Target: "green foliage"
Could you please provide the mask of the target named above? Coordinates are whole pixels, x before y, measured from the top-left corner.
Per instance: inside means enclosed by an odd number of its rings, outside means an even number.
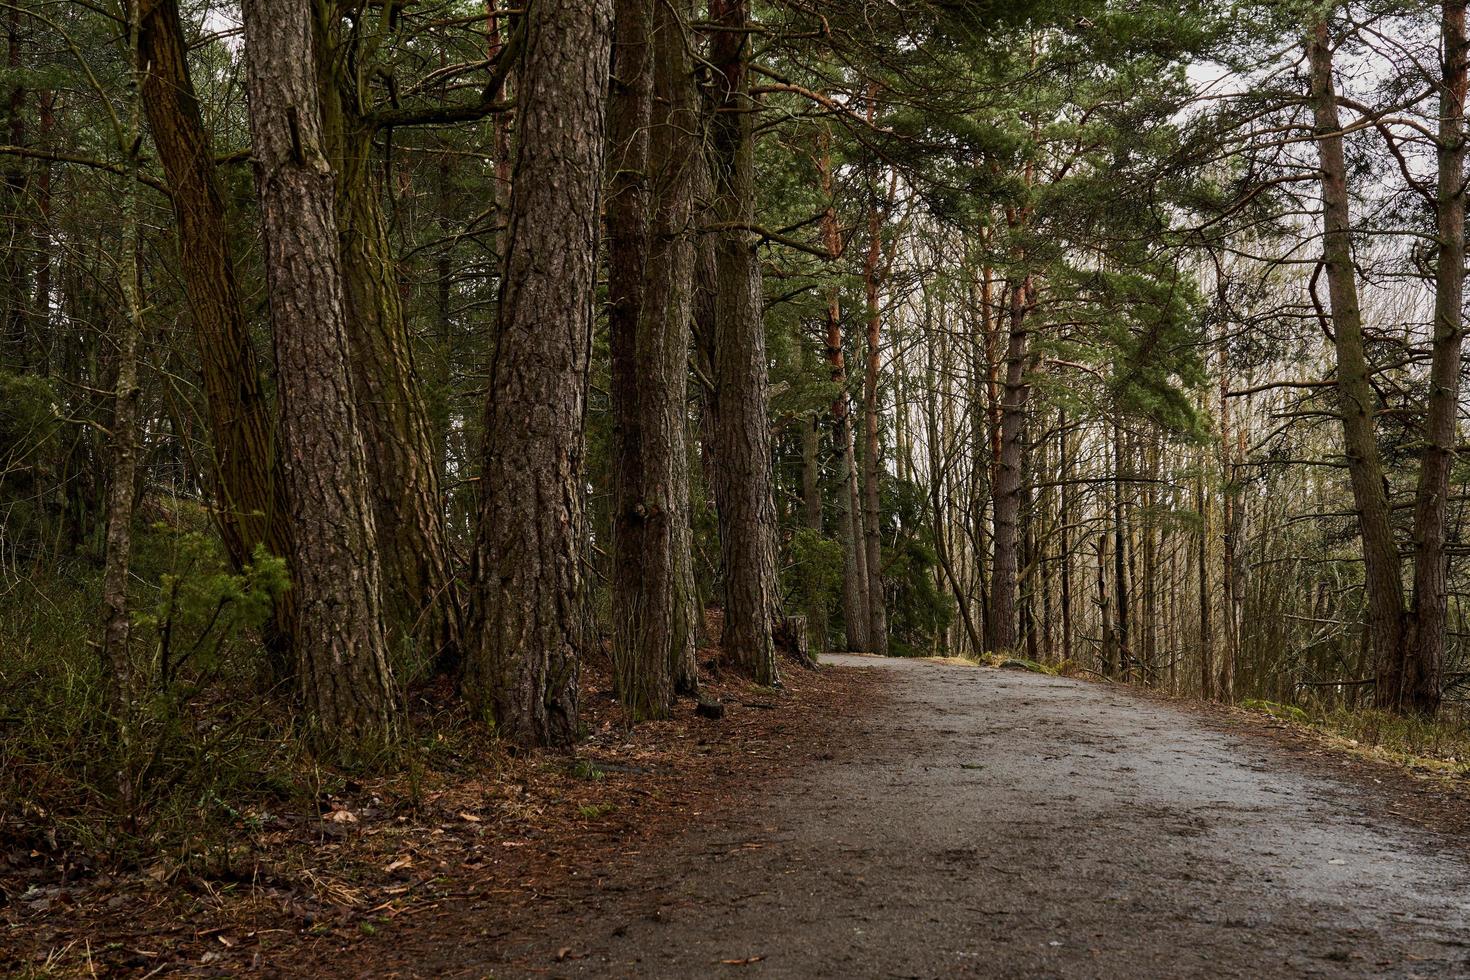
[[[923,489],[915,484],[896,479],[883,481],[885,519],[897,527],[885,531],[884,582],[889,604],[890,652],[900,656],[925,656],[931,654],[935,640],[947,630],[954,616],[955,604],[953,597],[938,586],[938,560],[934,549],[932,524],[926,519]]]
[[[222,566],[216,541],[196,531],[169,539],[174,550],[173,569],[162,574],[157,585],[157,600],[151,609],[133,614],[133,626],[156,637],[155,664],[161,688],[166,691],[186,666],[201,672],[214,672],[231,653],[242,653],[254,647],[254,638],[249,632],[261,628],[269,618],[276,600],[290,586],[285,560],[272,555],[259,544],[251,562],[237,575]],[[168,529],[161,524],[154,529],[162,533]]]
[[[792,608],[810,611],[823,610],[830,616],[836,616],[839,610],[844,570],[844,557],[840,544],[809,528],[801,527],[794,530],[786,544],[785,563],[782,570],[783,590]]]
[[[33,375],[17,374],[0,369],[0,448],[0,485],[28,485],[48,472],[53,458],[53,444],[60,427],[57,398],[49,380]]]
[[[135,691],[121,718],[116,710],[111,678],[92,645],[101,572],[86,562],[65,562],[44,577],[8,582],[0,592],[0,685],[7,694],[0,710],[0,817],[39,850],[57,854],[75,849],[120,857],[165,851],[178,863],[229,864],[231,854],[217,850],[221,828],[237,823],[252,801],[309,792],[303,781],[313,770],[292,734],[287,699],[274,694],[240,697],[260,689],[263,671],[257,631],[286,582],[283,562],[262,552],[238,575],[224,567],[215,542],[203,531],[177,531],[161,523],[137,534],[133,587]]]

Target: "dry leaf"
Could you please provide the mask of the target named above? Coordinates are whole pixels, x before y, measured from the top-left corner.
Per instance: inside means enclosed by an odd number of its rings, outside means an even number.
[[[750,965],[761,961],[765,959],[765,955],[758,955],[740,959],[726,959],[719,961],[725,965]]]
[[[466,822],[477,823],[483,822],[480,816],[467,812],[461,812],[457,815]]]
[[[384,868],[384,871],[388,873],[404,868],[412,866],[413,862],[410,856],[404,855],[396,859]]]
[[[356,823],[358,819],[352,812],[345,810],[334,810],[324,816],[324,820],[336,823]]]

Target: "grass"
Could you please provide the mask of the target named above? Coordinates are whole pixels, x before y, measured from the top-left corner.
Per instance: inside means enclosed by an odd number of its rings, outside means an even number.
[[[1298,709],[1302,716],[1289,719],[1343,741],[1345,748],[1358,751],[1414,769],[1445,776],[1462,776],[1470,774],[1470,725],[1459,710],[1447,709],[1434,719],[1399,715],[1372,708],[1346,708],[1339,706],[1314,706],[1310,704]]]

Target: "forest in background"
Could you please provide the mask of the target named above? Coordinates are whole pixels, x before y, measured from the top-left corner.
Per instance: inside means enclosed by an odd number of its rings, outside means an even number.
[[[1460,724],[1466,669],[1462,409],[1466,52],[1465,3],[998,1],[580,0],[199,5],[20,0],[0,6],[6,37],[0,193],[0,821],[120,845],[193,821],[233,821],[239,800],[310,765],[404,766],[428,705],[509,744],[563,747],[579,738],[579,670],[607,670],[629,720],[661,718],[697,702],[702,666],[773,686],[812,650],[1010,658],[1191,696],[1286,706],[1381,724]]]

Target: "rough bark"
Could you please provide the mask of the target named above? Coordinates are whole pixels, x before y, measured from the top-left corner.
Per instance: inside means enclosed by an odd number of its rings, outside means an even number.
[[[1451,0],[1442,4],[1442,68],[1437,155],[1436,233],[1438,248],[1435,271],[1433,346],[1422,454],[1414,513],[1415,545],[1412,646],[1405,651],[1396,686],[1379,692],[1379,702],[1431,715],[1439,709],[1444,666],[1448,601],[1446,522],[1450,475],[1456,458],[1457,426],[1464,331],[1465,204],[1467,51],[1466,6],[1465,0]]]
[[[1327,277],[1336,361],[1337,389],[1346,460],[1357,513],[1365,567],[1367,627],[1378,670],[1377,696],[1381,706],[1395,706],[1402,686],[1402,660],[1405,638],[1401,563],[1392,530],[1386,480],[1375,433],[1376,398],[1365,353],[1362,321],[1353,256],[1352,232],[1343,137],[1334,83],[1331,41],[1325,20],[1316,24],[1307,43],[1323,212],[1322,263]]]
[[[615,680],[620,697],[633,718],[666,718],[677,686],[686,688],[698,677],[692,669],[694,620],[685,443],[685,404],[694,253],[690,228],[694,168],[703,164],[691,137],[695,126],[692,67],[685,58],[677,12],[653,0],[617,0],[609,120],[608,234],[609,314],[614,424],[613,653]]]
[[[831,379],[839,392],[832,405],[832,443],[839,456],[836,519],[836,535],[844,557],[842,597],[846,647],[851,652],[867,651],[869,647],[869,627],[867,562],[863,542],[861,511],[857,491],[857,472],[853,431],[847,389],[848,377],[845,358],[839,289],[835,283],[826,287],[826,347]],[[842,240],[835,210],[830,131],[823,129],[822,150],[819,161],[823,195],[827,202],[821,222],[824,245],[830,259],[835,261],[842,253]]]
[[[1205,462],[1203,452],[1199,457],[1199,472],[1196,478],[1196,506],[1200,524],[1197,535],[1196,566],[1198,581],[1199,638],[1201,697],[1205,699],[1213,699],[1215,682],[1214,667],[1214,645],[1212,631],[1211,597],[1208,556],[1208,545],[1211,520],[1204,472]]]
[[[518,140],[486,418],[481,507],[472,574],[474,629],[467,644],[465,686],[471,702],[492,719],[500,736],[519,745],[567,745],[577,736],[578,662],[592,641],[585,605],[584,558],[585,540],[584,469],[585,423],[599,226],[599,197],[605,145],[604,115],[612,20],[612,0],[538,0],[525,12],[525,46],[518,89]]]
[[[283,480],[290,505],[293,587],[298,605],[294,636],[298,684],[309,726],[320,740],[346,752],[390,738],[396,727],[396,702],[383,630],[378,559],[363,444],[351,386],[332,171],[326,155],[316,71],[317,52],[311,7],[288,0],[248,0],[242,5],[253,155],[264,236],[281,414],[280,439]]]
[[[863,428],[864,440],[862,494],[864,542],[867,571],[869,628],[869,645],[872,651],[881,655],[888,654],[888,636],[885,589],[882,575],[881,468],[879,433],[879,383],[881,360],[881,309],[879,301],[881,245],[881,214],[875,199],[870,206],[868,225],[868,247],[864,263],[864,286],[866,321],[866,355],[864,365],[863,406]]]
[[[241,299],[231,251],[229,229],[212,150],[187,63],[187,50],[176,0],[141,0],[140,47],[145,68],[141,93],[158,157],[170,189],[178,243],[178,268],[189,303],[214,450],[215,521],[231,564],[238,568],[251,559],[255,547],[263,542],[274,555],[290,556],[285,504],[275,469],[273,425]]]
[[[321,51],[319,73],[328,156],[336,173],[336,205],[353,387],[365,446],[382,570],[384,615],[391,643],[412,642],[421,659],[448,665],[456,661],[462,628],[459,599],[449,562],[441,491],[431,427],[414,363],[396,260],[383,208],[380,172],[374,166],[375,126],[366,119],[359,95],[371,87],[362,76],[372,63],[354,61],[335,29],[332,11],[318,8]]]
[[[1005,360],[1006,367],[1000,411],[998,456],[992,488],[994,520],[993,570],[987,645],[993,652],[1014,652],[1018,642],[1018,590],[1020,535],[1020,514],[1026,409],[1030,386],[1026,371],[1028,361],[1029,329],[1026,323],[1029,283],[1017,280],[1009,286],[1010,304],[1006,320],[1010,330]]]
[[[708,56],[714,72],[711,154],[714,182],[713,213],[718,226],[714,372],[716,449],[715,495],[718,508],[725,589],[724,649],[741,670],[760,684],[778,683],[772,629],[777,614],[775,516],[772,488],[767,365],[765,350],[762,277],[751,232],[755,206],[754,127],[755,101],[751,98],[747,64],[750,48],[748,0],[709,0],[709,19],[715,26]]]

